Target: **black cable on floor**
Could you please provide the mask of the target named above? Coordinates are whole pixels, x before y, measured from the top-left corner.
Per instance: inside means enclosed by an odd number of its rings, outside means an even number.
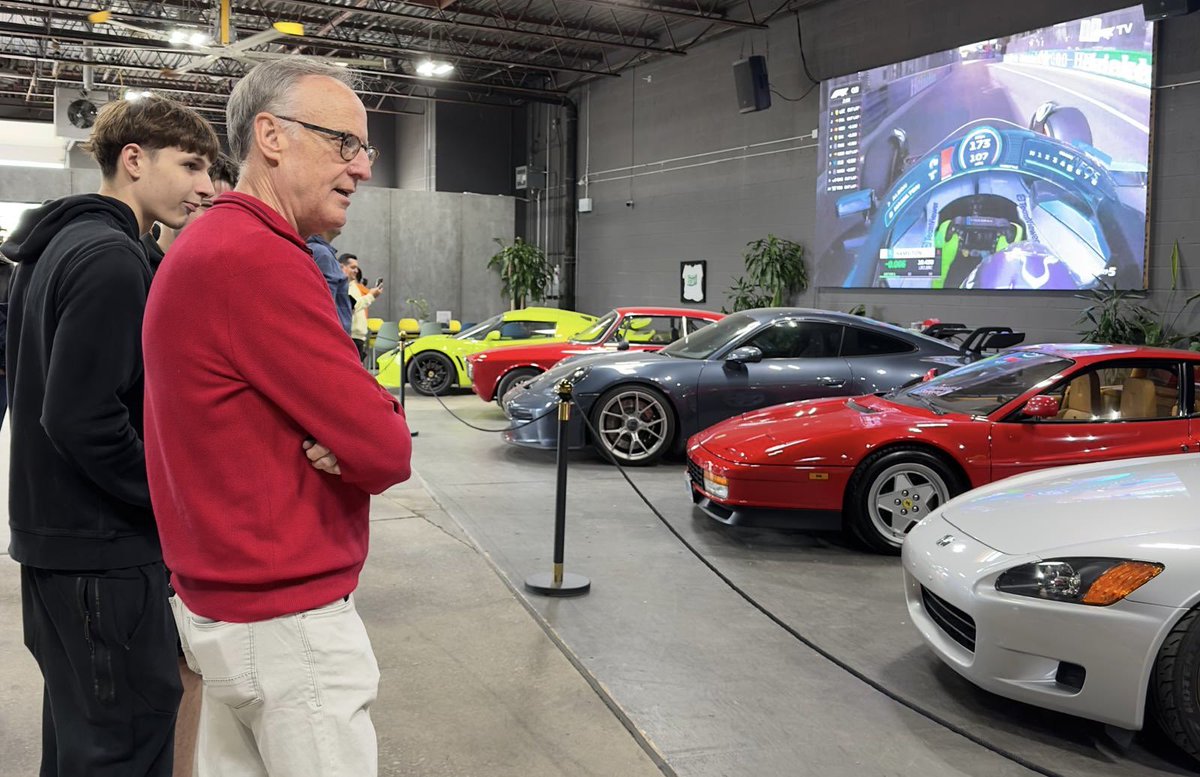
[[[604,445],[599,447],[634,491],[671,534],[705,566],[741,598],[794,638],[836,666],[885,696],[931,721],[1004,758],[1046,777],[1066,777],[1060,773],[1039,766],[1018,755],[988,742],[951,721],[904,698],[815,643],[770,611],[723,573],[677,530],[650,501],[630,478],[616,457]],[[591,420],[572,399],[578,413],[596,439],[603,439]]]
[[[557,411],[557,404],[551,407],[547,412],[528,421],[506,427],[499,429],[490,429],[474,425],[454,413],[442,400],[440,395],[433,391],[430,395],[436,399],[444,410],[461,423],[473,429],[484,432],[491,433],[502,433],[516,430],[540,421]]]

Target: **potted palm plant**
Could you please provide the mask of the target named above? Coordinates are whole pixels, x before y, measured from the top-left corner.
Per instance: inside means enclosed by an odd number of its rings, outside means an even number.
[[[737,278],[727,296],[731,301],[735,311],[755,307],[773,306],[778,307],[788,303],[792,294],[805,291],[808,286],[808,276],[804,262],[805,248],[800,244],[768,233],[767,237],[749,242],[743,255],[747,276]]]
[[[489,260],[488,267],[499,271],[505,294],[510,298],[513,310],[524,307],[527,303],[544,299],[550,289],[553,277],[553,267],[541,249],[517,237],[511,245],[507,245],[499,237],[494,240],[502,248]]]

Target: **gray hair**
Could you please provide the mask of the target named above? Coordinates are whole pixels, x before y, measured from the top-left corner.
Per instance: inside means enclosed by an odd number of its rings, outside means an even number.
[[[314,57],[293,55],[273,60],[256,66],[237,83],[228,101],[226,113],[228,142],[234,159],[240,164],[245,162],[253,145],[254,117],[265,111],[277,115],[288,112],[293,90],[304,77],[321,76],[334,79],[353,89],[358,87],[358,80],[348,69],[332,65]]]

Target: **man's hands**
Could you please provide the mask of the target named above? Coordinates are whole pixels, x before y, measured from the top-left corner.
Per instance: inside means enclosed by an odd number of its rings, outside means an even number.
[[[312,438],[308,438],[301,444],[307,457],[314,468],[332,475],[340,475],[341,473],[337,458],[329,449],[319,444]]]

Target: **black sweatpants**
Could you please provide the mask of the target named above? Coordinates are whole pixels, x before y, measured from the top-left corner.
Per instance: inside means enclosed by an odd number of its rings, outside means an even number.
[[[172,771],[174,726],[182,690],[177,661],[176,631],[168,600],[167,579],[161,562],[132,568],[105,571],[65,572],[22,567],[22,597],[25,643],[39,664],[44,678],[41,777],[159,777],[169,777]]]

